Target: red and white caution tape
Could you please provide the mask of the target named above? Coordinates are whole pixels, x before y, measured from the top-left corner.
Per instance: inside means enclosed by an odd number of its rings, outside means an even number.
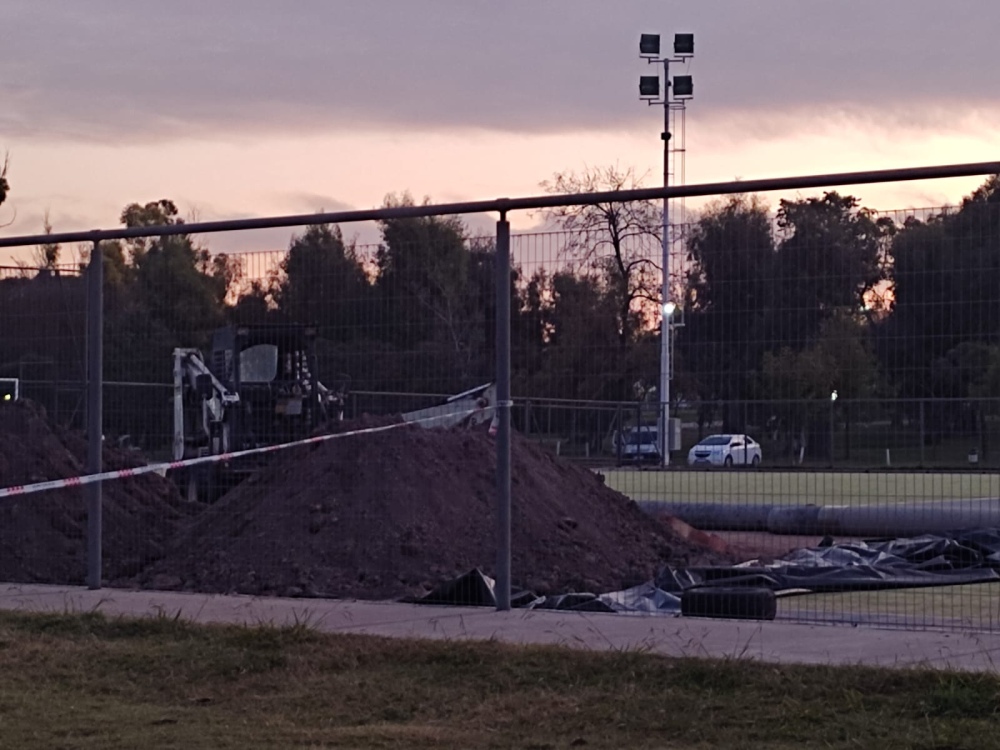
[[[285,443],[202,457],[145,465],[140,467],[104,472],[10,487],[0,488],[0,498],[25,495],[50,490],[87,485],[102,482],[206,464],[224,462],[248,456],[274,452],[294,447],[325,442],[360,435],[378,433],[427,422],[460,416],[467,416],[484,411],[484,406],[462,412],[453,412],[412,421],[333,434],[320,435]]]
[[[498,433],[499,423],[499,409],[495,411],[489,427],[488,432],[491,437],[495,437]],[[497,408],[510,408],[514,405],[512,400],[507,400],[505,401],[497,401]]]

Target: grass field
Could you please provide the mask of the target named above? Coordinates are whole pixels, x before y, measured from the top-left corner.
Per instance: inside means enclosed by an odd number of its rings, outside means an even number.
[[[855,623],[920,629],[933,628],[961,628],[976,631],[995,631],[1000,623],[1000,587],[996,583],[889,590],[815,594],[778,598],[778,618],[800,621]]]
[[[369,748],[656,748],[973,748],[994,747],[1000,682],[996,676],[933,671],[764,665],[734,656],[727,660],[670,659],[642,652],[586,652],[554,647],[517,647],[498,643],[423,642],[316,633],[304,627],[286,629],[195,626],[167,618],[148,620],[111,620],[99,615],[41,615],[2,613],[0,621],[0,746],[15,748],[271,748],[280,747]]]
[[[1000,475],[983,473],[888,472],[882,473],[747,471],[649,471],[615,469],[602,471],[608,485],[640,502],[694,502],[760,505],[880,505],[905,502],[944,502],[967,499],[1000,497]],[[797,620],[867,622],[919,627],[936,626],[993,630],[1000,624],[1000,588],[995,584],[824,594],[779,599],[778,616]],[[736,531],[725,537],[739,546],[743,538]]]
[[[601,471],[608,485],[638,501],[707,502],[740,504],[795,505],[864,505],[905,502],[917,502],[1000,497],[1000,473],[895,472],[873,473],[778,471],[711,471],[606,469]]]

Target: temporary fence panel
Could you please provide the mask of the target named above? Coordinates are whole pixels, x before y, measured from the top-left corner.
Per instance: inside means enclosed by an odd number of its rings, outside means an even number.
[[[3,472],[0,510],[10,515],[10,560],[39,563],[3,571],[7,579],[80,584],[96,518],[103,555],[93,584],[277,595],[421,599],[533,607],[926,626],[994,628],[996,530],[999,526],[1000,221],[995,178],[959,208],[879,213],[836,191],[768,206],[751,194],[722,198],[664,237],[648,193],[496,203],[494,211],[544,207],[560,231],[516,235],[476,238],[444,207],[396,207],[375,216],[353,211],[342,219],[379,218],[382,242],[367,247],[345,240],[340,226],[287,217],[227,228],[290,226],[288,248],[260,253],[214,253],[210,235],[189,235],[166,203],[152,204],[162,235],[135,231],[101,234],[101,321],[78,268],[9,269],[1,279],[0,377],[16,381],[23,404],[1,404],[12,444],[65,449],[76,458],[32,473]],[[88,458],[83,429],[99,433],[102,451]],[[87,412],[95,382],[104,403],[97,420]],[[84,329],[87,319],[97,327],[100,349]],[[505,447],[507,413],[516,433]]]

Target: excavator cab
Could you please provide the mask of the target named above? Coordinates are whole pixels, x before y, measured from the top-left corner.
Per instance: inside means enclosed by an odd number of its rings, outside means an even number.
[[[339,376],[329,388],[317,378],[316,329],[312,326],[290,324],[259,326],[227,326],[213,332],[211,349],[206,358],[198,349],[175,349],[174,354],[174,460],[210,455],[216,455],[297,440],[309,435],[325,423],[342,420],[350,382],[348,376]],[[194,484],[207,484],[199,475],[212,475],[211,485],[220,485],[221,465],[213,464],[188,473],[190,493]],[[259,461],[241,461],[227,466],[225,472],[235,478],[253,469]]]
[[[230,326],[215,330],[207,359],[199,349],[179,348],[174,350],[174,419],[173,458],[177,460],[223,454],[298,440],[316,432],[325,424],[342,420],[351,379],[343,374],[325,384],[317,378],[316,327],[303,325],[270,325],[266,326]],[[439,404],[402,415],[403,421],[428,429],[478,425],[495,422],[496,386],[489,382],[451,397]],[[261,465],[263,455],[197,465],[176,473],[186,485],[188,496],[213,498]]]
[[[293,325],[231,326],[214,331],[211,355],[208,365],[210,372],[226,389],[239,396],[239,405],[233,412],[229,436],[230,450],[236,450],[289,441],[306,436],[324,422],[341,419],[347,394],[347,378],[340,378],[331,391],[317,379],[316,330],[313,326]]]

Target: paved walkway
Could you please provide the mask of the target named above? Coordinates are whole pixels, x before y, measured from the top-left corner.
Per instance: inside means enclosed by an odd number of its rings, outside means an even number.
[[[43,612],[76,612],[99,611],[111,616],[176,616],[203,623],[259,624],[286,625],[304,622],[322,631],[439,639],[496,639],[513,643],[555,644],[584,649],[641,649],[672,656],[758,659],[764,662],[822,664],[862,664],[905,667],[917,666],[1000,672],[1000,635],[962,632],[885,630],[872,627],[699,619],[657,615],[625,615],[539,611],[496,612],[486,608],[438,607],[393,603],[265,598],[109,589],[94,591],[73,587],[0,584],[0,609]]]

